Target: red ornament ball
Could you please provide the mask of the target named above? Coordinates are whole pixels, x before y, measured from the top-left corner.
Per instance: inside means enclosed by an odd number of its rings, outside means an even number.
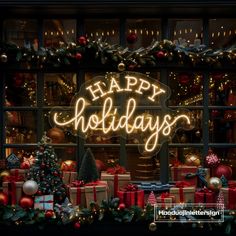
[[[80,53],[76,53],[75,57],[76,59],[76,60],[80,61],[82,58],[82,54]]]
[[[0,206],[4,206],[8,204],[8,195],[2,192],[0,194]]]
[[[126,206],[125,205],[124,203],[120,203],[118,208],[121,210],[124,210]]]
[[[64,134],[63,130],[60,129],[56,127],[49,129],[47,133],[47,135],[50,139],[51,137],[52,143],[60,143],[64,142],[65,138],[65,134]]]
[[[79,229],[81,226],[80,222],[76,222],[74,225],[75,230],[76,229]]]
[[[126,39],[129,44],[134,44],[137,40],[138,38],[136,33],[135,32],[131,32],[127,37]]]
[[[20,168],[23,169],[30,169],[30,163],[28,162],[23,162],[22,164],[21,162]]]
[[[78,41],[80,45],[85,46],[87,44],[87,40],[86,37],[82,36],[80,37],[79,37]]]
[[[105,171],[106,169],[105,164],[100,160],[96,159],[96,166],[98,171],[100,172],[101,171]]]
[[[22,197],[20,200],[19,205],[23,208],[32,208],[34,203],[33,199],[30,197]]]
[[[189,74],[180,74],[178,79],[179,79],[180,84],[185,85],[189,84],[191,77]]]
[[[163,51],[160,51],[156,52],[156,57],[159,59],[163,59],[165,57],[165,53]]]
[[[47,210],[45,213],[45,217],[48,218],[52,218],[54,215],[54,211],[52,210]]]
[[[215,170],[215,176],[219,178],[221,178],[222,175],[224,175],[224,177],[228,180],[230,180],[232,177],[232,168],[230,166],[224,165],[219,165]]]

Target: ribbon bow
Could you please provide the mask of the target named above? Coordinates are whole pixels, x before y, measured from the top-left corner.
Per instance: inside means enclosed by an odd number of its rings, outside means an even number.
[[[176,182],[175,187],[180,188],[188,187],[192,185],[188,182],[184,181],[178,181],[180,182]]]
[[[170,197],[170,194],[168,192],[165,192],[161,193],[160,197],[163,199],[166,198]]]
[[[198,177],[205,187],[206,185],[207,187],[207,182],[205,178],[206,174],[206,170],[203,168],[199,168],[196,173],[189,173],[185,175],[185,178],[188,179],[196,177]]]
[[[73,187],[83,187],[85,184],[83,180],[76,180],[72,182],[71,185]]]
[[[92,182],[91,182],[84,185],[85,186],[96,186],[100,185],[103,186],[107,186],[105,185],[107,184],[102,181],[98,181],[100,180]]]
[[[117,165],[114,167],[108,168],[106,172],[109,174],[115,175],[116,174],[125,174],[126,173],[126,169],[123,167],[119,165]]]
[[[133,184],[128,184],[124,189],[124,191],[128,191],[126,192],[131,191],[133,192],[138,190],[138,186]]]
[[[12,176],[5,176],[3,180],[5,182],[19,182],[24,180],[24,177],[19,175],[16,175]]]

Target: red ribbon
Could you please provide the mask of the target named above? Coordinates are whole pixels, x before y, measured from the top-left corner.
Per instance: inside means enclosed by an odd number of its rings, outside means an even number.
[[[171,195],[167,192],[165,192],[160,195],[162,206],[162,208],[165,208],[165,200],[164,202],[165,198],[171,197],[169,196]]]
[[[83,187],[85,184],[83,180],[77,180],[73,181],[70,185],[72,187]]]
[[[195,203],[214,203],[215,201],[215,196],[213,192],[206,188],[204,188],[200,190],[195,193]],[[207,207],[211,207],[210,204],[208,205],[205,206]]]
[[[13,175],[9,176],[5,176],[3,180],[3,182],[19,182],[24,180],[24,177],[22,176],[16,175],[12,176]]]
[[[175,187],[179,188],[179,190],[180,202],[184,202],[184,194],[183,189],[184,187],[188,187],[192,185],[188,182],[184,181],[180,181],[176,183]]]
[[[101,186],[105,186],[107,185],[103,182],[99,181],[94,181],[96,182],[91,182],[84,185],[87,186],[92,186],[93,188],[93,196],[95,203],[97,200],[96,186],[100,185]]]
[[[117,197],[118,185],[118,181],[119,183],[118,178],[118,174],[115,174],[114,177],[114,197]]]
[[[124,189],[123,187],[122,191],[129,192],[134,192],[138,190],[138,186],[133,184],[128,184]]]
[[[116,165],[116,166],[112,168],[108,168],[106,172],[109,174],[115,175],[116,174],[125,174],[126,173],[126,169],[123,167],[119,165]]]

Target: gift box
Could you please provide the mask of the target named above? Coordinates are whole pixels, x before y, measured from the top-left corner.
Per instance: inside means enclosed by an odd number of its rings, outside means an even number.
[[[236,183],[234,182],[229,182],[227,188],[221,188],[222,194],[223,192],[224,200],[224,204],[226,209],[234,209],[235,211],[236,207]]]
[[[6,176],[8,177],[4,178],[4,181],[2,185],[3,187],[3,192],[7,194],[8,196],[9,202],[7,203],[14,205],[18,204],[22,196],[22,190],[23,184],[24,182],[22,177],[18,176],[19,177],[11,176]]]
[[[11,176],[17,176],[15,177],[19,176],[23,178],[23,180],[26,180],[28,172],[29,172],[29,169],[10,169],[10,172]]]
[[[91,202],[96,202],[97,204],[101,204],[103,200],[108,200],[108,186],[106,181],[95,181],[97,182],[93,182],[86,184],[85,185],[85,191],[86,205],[89,206]]]
[[[63,171],[62,173],[62,177],[64,184],[70,184],[77,179],[77,172],[67,171]]]
[[[101,175],[101,180],[106,181],[107,181],[108,185],[108,196],[109,198],[113,197],[117,197],[117,192],[119,189],[124,187],[130,182],[131,178],[130,172],[126,172],[126,171],[123,167],[117,166],[113,168],[108,168],[106,172],[102,172]]]
[[[174,195],[170,195],[170,193],[166,192],[164,193],[163,193],[158,197],[156,198],[157,202],[158,203],[161,203],[161,209],[162,208],[170,208],[174,205],[172,204],[175,203],[175,197]],[[160,205],[160,204],[157,204],[159,205]]]
[[[176,203],[184,203],[182,202],[189,203],[194,203],[195,187],[196,186],[190,186],[192,185],[188,182],[184,181],[181,181],[176,183],[175,187],[170,188],[170,194],[176,197],[175,198]]]
[[[83,181],[75,180],[77,181],[73,181],[68,187],[69,197],[70,201],[74,207],[78,205],[82,207],[86,207],[86,200],[85,193],[85,189]]]
[[[196,174],[198,169],[196,166],[192,166],[181,165],[177,166],[171,167],[171,177],[173,181],[185,181],[190,183],[191,185],[196,186],[197,186],[197,178]],[[192,174],[192,177],[190,177],[191,176]],[[189,175],[189,178],[188,177]]]
[[[54,199],[53,195],[43,195],[41,196],[35,196],[34,203],[34,209],[45,210],[53,210],[53,207]]]
[[[127,208],[135,205],[140,207],[143,208],[144,208],[144,190],[139,190],[137,186],[138,185],[129,184],[124,188],[119,190],[117,193],[118,198],[120,199],[120,203],[124,203]]]
[[[195,203],[205,203],[206,205],[206,207],[211,207],[211,203],[215,203],[216,201],[216,197],[215,193],[210,190],[206,188],[202,188],[204,189],[200,189],[196,192],[195,193]]]

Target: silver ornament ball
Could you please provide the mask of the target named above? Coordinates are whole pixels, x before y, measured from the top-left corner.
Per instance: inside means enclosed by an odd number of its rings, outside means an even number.
[[[156,223],[154,222],[153,222],[149,224],[149,230],[153,232],[154,231],[156,231],[157,227]]]
[[[118,70],[120,71],[124,71],[125,69],[125,64],[122,62],[118,64]]]
[[[4,52],[3,55],[2,53],[0,57],[1,61],[1,62],[6,63],[8,60],[8,58],[6,54]]]
[[[38,184],[33,180],[30,180],[26,181],[23,185],[23,192],[27,195],[35,195],[33,194],[37,193],[38,189]]]

